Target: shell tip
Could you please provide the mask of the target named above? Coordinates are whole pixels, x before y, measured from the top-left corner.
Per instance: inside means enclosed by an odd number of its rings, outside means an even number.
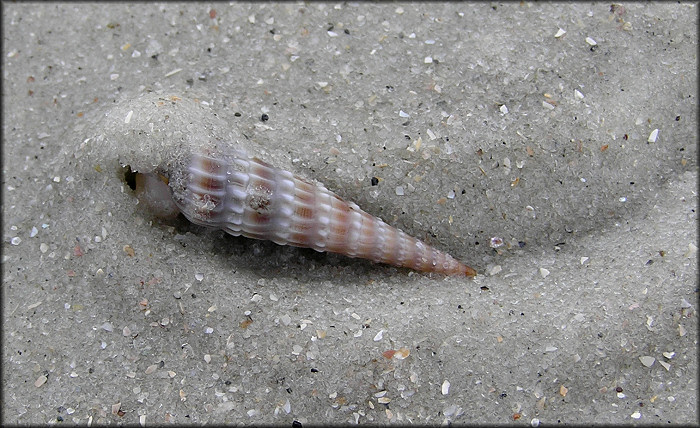
[[[465,270],[464,272],[465,276],[472,278],[476,276],[477,274],[476,270],[470,267],[465,265]]]

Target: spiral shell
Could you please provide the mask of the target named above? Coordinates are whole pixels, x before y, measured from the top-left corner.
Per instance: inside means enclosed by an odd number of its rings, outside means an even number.
[[[248,157],[242,150],[227,154],[217,153],[196,153],[192,155],[183,183],[172,185],[172,200],[187,219],[196,224],[221,229],[232,235],[271,241],[281,245],[290,245],[343,254],[424,272],[435,272],[443,274],[474,276],[477,272],[447,254],[423,243],[360,209],[355,203],[346,201],[323,186],[314,184],[285,170],[274,167],[255,157]],[[151,179],[144,184],[157,186],[158,179]]]
[[[108,156],[115,155],[121,168],[128,166],[136,173],[136,189],[140,200],[156,215],[171,217],[180,212],[193,223],[223,230],[232,235],[268,240],[284,245],[312,248],[318,251],[328,251],[421,271],[453,275],[476,276],[475,271],[452,257],[391,226],[362,210],[354,203],[344,200],[323,186],[262,161],[259,157],[272,159],[277,164],[286,162],[273,153],[255,144],[197,99],[146,94],[137,98],[123,101],[105,115],[101,127],[105,132],[84,141],[97,146],[102,150],[112,148],[113,152],[101,152]]]

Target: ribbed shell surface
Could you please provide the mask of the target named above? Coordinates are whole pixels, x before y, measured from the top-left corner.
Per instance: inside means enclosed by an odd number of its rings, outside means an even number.
[[[214,154],[194,154],[190,161],[184,189],[180,195],[175,195],[174,200],[186,217],[192,222],[206,226],[220,228],[233,235],[241,235],[251,238],[269,240],[282,245],[290,245],[343,254],[421,271],[474,276],[477,272],[447,254],[431,247],[365,212],[355,204],[344,200],[323,186],[314,184],[289,172],[272,166],[256,158],[249,158],[243,151],[226,155]]]

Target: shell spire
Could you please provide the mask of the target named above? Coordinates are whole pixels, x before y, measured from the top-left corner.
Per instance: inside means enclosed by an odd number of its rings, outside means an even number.
[[[191,156],[188,167],[177,183],[169,182],[173,192],[173,200],[185,217],[195,224],[222,229],[232,235],[272,241],[278,244],[311,248],[408,268],[418,271],[475,277],[476,271],[443,252],[428,245],[360,209],[355,203],[344,200],[321,185],[314,184],[285,170],[274,167],[254,157],[249,157],[242,151],[226,154],[196,153]]]

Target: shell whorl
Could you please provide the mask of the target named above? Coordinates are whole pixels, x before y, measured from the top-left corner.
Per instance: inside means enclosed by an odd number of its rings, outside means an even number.
[[[277,168],[241,151],[223,155],[219,153],[196,153],[191,156],[187,169],[177,183],[171,182],[174,203],[192,223],[222,229],[232,235],[273,241],[278,244],[310,248],[320,251],[332,252],[426,272],[436,272],[441,274],[475,276],[477,272],[447,254],[428,245],[360,209],[355,203],[346,201],[321,185],[312,183],[285,170]]]

